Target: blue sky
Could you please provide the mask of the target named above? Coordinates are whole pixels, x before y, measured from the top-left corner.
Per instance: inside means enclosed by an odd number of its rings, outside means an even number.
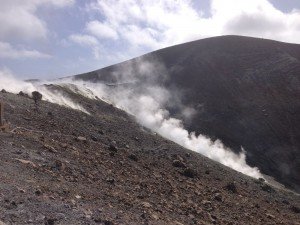
[[[300,0],[173,0],[55,0],[0,0],[0,72],[9,72],[22,79],[33,78],[39,78],[46,79],[71,75],[98,69],[158,49],[180,43],[213,36],[232,34],[260,37],[295,43],[300,43]]]

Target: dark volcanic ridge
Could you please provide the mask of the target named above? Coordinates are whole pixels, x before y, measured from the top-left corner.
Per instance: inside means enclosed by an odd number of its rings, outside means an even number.
[[[247,162],[252,166],[258,167],[262,173],[272,176],[278,181],[298,192],[300,191],[300,91],[300,45],[284,43],[270,40],[236,36],[224,36],[205,39],[175,46],[156,51],[135,59],[88,73],[75,76],[75,80],[82,80],[87,82],[116,84],[130,81],[130,88],[139,88],[140,84],[152,82],[148,76],[129,76],[145,70],[145,62],[155,62],[153,68],[159,68],[159,72],[151,67],[155,75],[165,75],[158,79],[159,85],[171,94],[166,106],[172,117],[183,120],[184,126],[190,131],[205,135],[213,139],[219,139],[227,146],[237,152],[241,151],[241,145],[247,152]],[[186,113],[186,109],[192,109]]]
[[[0,99],[5,105],[5,117],[10,125],[9,131],[0,133],[0,181],[0,224],[114,224],[178,224],[256,224],[300,224],[299,195],[270,186],[262,180],[253,179],[189,150],[183,148],[138,125],[131,116],[107,103],[86,98],[69,90],[55,86],[48,86],[61,92],[89,111],[91,115],[41,100],[37,111],[32,99],[24,96],[7,93],[0,93]]]

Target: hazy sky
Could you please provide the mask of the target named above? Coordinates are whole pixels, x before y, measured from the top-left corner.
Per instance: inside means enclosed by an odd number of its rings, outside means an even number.
[[[49,78],[60,77],[98,69],[163,47],[207,37],[229,34],[235,34],[266,38],[289,42],[300,43],[300,0],[150,0],[34,0],[0,0],[0,71],[10,71],[18,77],[23,78]]]

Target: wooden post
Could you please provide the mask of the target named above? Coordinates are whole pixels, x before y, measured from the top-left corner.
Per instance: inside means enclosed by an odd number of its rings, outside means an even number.
[[[4,105],[1,101],[0,104],[0,127],[4,126]]]

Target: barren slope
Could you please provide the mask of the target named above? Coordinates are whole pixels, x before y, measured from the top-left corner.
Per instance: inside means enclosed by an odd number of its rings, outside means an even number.
[[[164,139],[139,126],[133,119],[125,113],[104,102],[87,99],[64,90],[74,101],[83,105],[91,114],[90,115],[46,102],[41,102],[38,113],[34,109],[33,100],[8,93],[0,93],[0,101],[4,101],[6,106],[5,115],[12,128],[9,133],[0,133],[0,220],[6,224],[103,224],[107,225],[118,224],[178,224],[300,224],[299,196],[289,192],[275,189],[264,183],[243,175]]]
[[[238,153],[242,146],[247,150],[247,163],[258,167],[264,173],[272,176],[287,186],[300,192],[300,89],[300,46],[268,40],[235,36],[225,36],[200,40],[163,49],[129,61],[85,74],[76,76],[76,78],[94,82],[104,81],[116,82],[113,75],[116,71],[121,71],[128,65],[137,67],[141,61],[154,58],[163,63],[170,78],[161,83],[176,95],[180,94],[183,104],[196,109],[196,113],[192,119],[185,119],[179,109],[175,107],[170,108],[172,116],[183,119],[188,130],[207,135],[214,139],[219,139]]]

